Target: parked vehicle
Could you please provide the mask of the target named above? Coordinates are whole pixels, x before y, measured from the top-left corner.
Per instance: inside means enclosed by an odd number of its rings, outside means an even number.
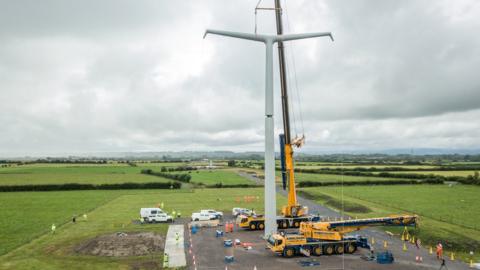
[[[223,217],[223,213],[212,209],[208,209],[206,210],[201,210],[200,212],[194,213],[193,213],[191,217],[193,221],[211,220],[216,219],[220,219]]]
[[[146,222],[152,223],[163,222],[173,222],[173,217],[165,213],[160,213],[155,215],[149,216],[146,220]]]
[[[221,219],[223,216],[223,212],[217,211],[212,209],[209,209],[205,210],[201,210],[200,213],[207,213],[212,217],[214,218],[212,219]]]
[[[162,210],[163,209],[157,208],[142,208],[140,209],[140,213],[141,219],[145,222],[149,223],[156,222],[169,222],[173,221],[173,218]]]
[[[256,215],[256,214],[253,210],[245,208],[233,208],[232,211],[232,215],[236,217],[240,216],[238,215],[242,215],[249,216]]]
[[[205,213],[199,212],[201,213],[193,213],[191,217],[191,220],[194,221],[204,221],[216,219],[213,217],[209,213]]]

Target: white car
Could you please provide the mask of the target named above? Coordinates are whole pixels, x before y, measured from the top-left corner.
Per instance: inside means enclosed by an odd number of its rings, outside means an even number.
[[[164,211],[162,209],[158,208],[141,208],[140,211],[140,216],[142,219],[149,218],[147,217],[152,216],[160,213],[164,213]]]
[[[256,214],[253,210],[245,208],[233,208],[232,211],[232,215],[236,217],[240,215],[242,215],[251,216]]]
[[[145,222],[149,223],[166,222],[173,222],[173,217],[165,213],[158,213],[149,216],[145,218],[144,219]]]
[[[157,208],[141,208],[140,211],[140,216],[143,221],[148,223],[161,222],[172,222],[173,218],[162,210],[163,209]]]
[[[194,221],[205,221],[215,219],[209,213],[205,213],[199,212],[201,213],[193,213],[191,217],[191,220]]]
[[[206,213],[210,215],[213,219],[221,219],[223,216],[223,212],[212,210],[214,209],[208,209],[206,210],[201,210],[200,213]]]

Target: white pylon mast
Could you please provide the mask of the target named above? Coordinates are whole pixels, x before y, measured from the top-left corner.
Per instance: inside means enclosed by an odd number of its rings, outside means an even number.
[[[273,44],[279,41],[287,41],[325,36],[329,36],[333,42],[333,38],[330,32],[311,33],[299,34],[275,35],[266,35],[214,30],[207,29],[203,38],[208,34],[213,34],[237,38],[255,41],[262,42],[266,45],[266,60],[265,83],[265,156],[264,167],[265,181],[264,186],[265,192],[264,196],[265,200],[265,227],[264,236],[266,237],[277,232],[276,215],[276,200],[275,177],[275,164],[274,141],[274,120],[273,75]]]

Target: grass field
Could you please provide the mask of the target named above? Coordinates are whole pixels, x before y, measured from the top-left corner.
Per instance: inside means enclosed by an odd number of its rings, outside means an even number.
[[[0,254],[4,254],[19,245],[29,241],[36,237],[49,231],[52,223],[59,225],[69,220],[74,214],[81,215],[86,212],[89,212],[99,205],[103,204],[119,195],[121,193],[112,191],[94,193],[85,191],[73,191],[69,192],[30,192],[8,193],[2,193],[0,197],[0,204],[3,208],[0,212]]]
[[[394,172],[397,173],[403,173],[422,174],[431,174],[445,176],[459,176],[466,177],[470,175],[474,176],[475,171],[404,171],[400,172]]]
[[[202,183],[206,185],[213,185],[219,183],[226,185],[243,184],[253,184],[253,182],[239,175],[233,170],[199,170],[195,171],[191,171],[190,175],[192,177],[190,181],[197,184]]]
[[[367,186],[308,188],[302,189],[322,204],[331,197],[341,202],[342,193],[346,205],[359,205],[367,208],[371,211],[364,212],[360,211],[345,211],[352,216],[367,217],[380,216],[393,214],[414,213],[420,216],[420,226],[415,233],[421,238],[423,242],[433,244],[441,240],[448,249],[460,250],[464,255],[471,250],[480,250],[480,218],[477,213],[480,206],[478,198],[480,187],[459,185],[451,187],[444,185],[418,185],[408,186]]]
[[[205,166],[209,165],[209,162],[205,161],[196,161],[194,162],[136,162],[137,167],[144,168],[151,168],[153,169],[163,167],[170,167],[191,166]],[[223,161],[213,161],[212,165],[215,166],[227,166],[227,162]]]
[[[387,181],[396,180],[401,180],[403,179],[389,178],[376,177],[358,176],[335,175],[329,174],[325,174],[303,173],[295,173],[296,181],[299,182],[309,181],[318,182],[339,182],[346,181],[344,182],[361,181],[378,181],[383,180]],[[281,176],[278,172],[276,176]]]
[[[249,189],[228,189],[228,192],[221,192],[217,189],[206,189],[190,191],[183,190],[171,191],[167,190],[149,191],[136,190],[132,191],[95,191],[73,192],[41,192],[13,193],[7,200],[2,197],[2,203],[7,202],[11,209],[7,211],[11,213],[21,212],[37,203],[41,214],[33,218],[29,215],[16,214],[8,218],[6,223],[1,223],[1,230],[4,235],[18,234],[17,243],[21,242],[25,244],[0,257],[0,269],[130,269],[133,262],[153,260],[160,260],[160,255],[137,258],[101,258],[74,254],[72,248],[79,243],[98,235],[121,231],[154,231],[164,235],[168,225],[164,224],[146,225],[133,224],[132,220],[137,219],[139,214],[139,208],[144,207],[154,206],[161,202],[165,204],[164,209],[168,211],[174,210],[181,211],[184,216],[188,216],[194,211],[204,208],[212,208],[229,212],[232,207],[239,206],[253,208],[261,212],[263,211],[263,188],[251,188]],[[65,205],[80,200],[82,206],[87,205],[86,201],[93,200],[89,207],[99,206],[89,213],[87,221],[80,220],[77,224],[67,223],[59,227],[55,236],[48,233],[51,223],[55,221],[60,223],[69,221],[73,212],[83,212],[85,209],[73,209]],[[245,203],[238,205],[235,201],[236,197],[242,197],[246,195],[259,196],[259,200],[251,203]],[[16,224],[26,223],[26,228],[21,230],[14,226],[7,225],[13,217],[17,219]],[[27,198],[42,198],[35,200],[28,200],[23,204],[16,203],[14,194],[20,200]],[[286,201],[284,197],[278,197],[278,205],[282,205]],[[32,241],[30,239],[43,232],[48,232]],[[48,203],[56,197],[60,197],[55,204]]]
[[[426,169],[430,169],[434,170],[438,166],[428,165],[399,165],[395,164],[381,165],[373,165],[351,164],[347,164],[335,163],[331,164],[313,163],[305,163],[300,162],[295,164],[296,169],[297,168],[310,169],[316,169],[327,168],[336,169],[343,168],[346,170],[350,170],[354,168],[387,168],[394,167],[404,169],[419,169],[421,168]]]
[[[139,183],[148,182],[171,181],[163,178],[140,174],[141,168],[129,166],[124,164],[91,165],[63,164],[35,164],[29,165],[0,168],[0,185],[18,185],[41,184],[52,184],[75,183],[90,184],[119,183],[132,182]]]

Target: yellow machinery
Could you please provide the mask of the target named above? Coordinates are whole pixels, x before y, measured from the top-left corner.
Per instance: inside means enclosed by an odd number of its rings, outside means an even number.
[[[300,147],[304,144],[304,136],[298,137],[291,139],[290,128],[289,108],[285,67],[285,60],[283,42],[278,41],[278,49],[280,73],[280,81],[282,101],[282,107],[284,134],[280,135],[281,164],[282,174],[283,189],[286,189],[288,183],[288,192],[287,205],[282,207],[282,216],[277,218],[277,224],[280,229],[289,228],[298,228],[301,222],[310,221],[317,221],[319,217],[309,216],[307,207],[302,206],[298,204],[297,199],[295,185],[293,150],[293,146]],[[239,216],[236,223],[241,227],[253,230],[264,229],[264,216]],[[277,35],[283,35],[281,16],[281,8],[279,0],[275,0]]]
[[[368,248],[370,247],[366,238],[355,236],[346,236],[346,234],[369,227],[378,226],[416,226],[417,222],[417,216],[413,215],[400,215],[398,216],[349,220],[329,222],[303,222],[300,226],[299,232],[294,234],[273,234],[267,241],[268,247],[274,252],[283,256],[288,257],[301,254],[318,256],[323,254],[328,255],[348,253],[354,253],[358,247]]]
[[[298,204],[296,194],[295,181],[294,168],[293,151],[292,142],[289,141],[287,136],[280,135],[280,147],[284,149],[281,150],[281,157],[282,179],[284,189],[286,188],[286,184],[288,181],[288,188],[287,205],[282,207],[282,215],[285,217],[300,217],[308,215],[308,208]],[[292,141],[299,148],[303,143],[303,136],[301,139]]]

